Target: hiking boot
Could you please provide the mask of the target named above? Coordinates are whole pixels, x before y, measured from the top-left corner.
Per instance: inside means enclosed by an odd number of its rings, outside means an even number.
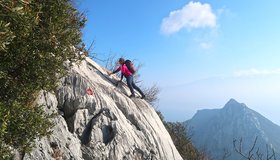
[[[135,98],[135,95],[130,95],[129,98]]]

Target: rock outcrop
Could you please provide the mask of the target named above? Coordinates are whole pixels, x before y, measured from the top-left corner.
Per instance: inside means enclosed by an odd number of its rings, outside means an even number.
[[[82,159],[111,160],[180,160],[182,159],[175,147],[167,131],[154,109],[144,100],[137,98],[128,98],[129,92],[127,85],[122,84],[117,87],[113,84],[117,81],[112,77],[108,77],[105,70],[89,58],[85,58],[79,65],[75,65],[69,68],[69,72],[66,76],[62,78],[56,93],[42,91],[38,99],[38,104],[44,105],[46,112],[56,114],[55,118],[53,118],[54,126],[52,135],[36,141],[35,148],[32,152],[24,155],[24,160],[38,159],[42,160],[57,159],[73,159],[78,160]],[[89,88],[93,91],[92,95],[86,93]]]

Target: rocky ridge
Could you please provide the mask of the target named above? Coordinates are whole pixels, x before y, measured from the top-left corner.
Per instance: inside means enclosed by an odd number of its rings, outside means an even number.
[[[72,159],[79,160],[84,159],[91,160],[95,159],[110,160],[133,160],[137,159],[142,160],[180,160],[182,159],[175,147],[168,133],[156,112],[145,100],[135,98],[131,99],[127,96],[129,93],[128,87],[124,84],[117,87],[114,84],[117,80],[106,75],[106,70],[89,58],[85,58],[80,64],[69,67],[69,73],[60,80],[60,84],[55,94],[43,90],[40,94],[37,101],[39,105],[44,105],[46,112],[56,114],[55,118],[53,118],[54,126],[52,135],[36,141],[35,148],[32,152],[24,156],[24,160],[38,159],[42,160],[57,159]],[[88,95],[86,91],[90,88],[93,92],[93,95]]]

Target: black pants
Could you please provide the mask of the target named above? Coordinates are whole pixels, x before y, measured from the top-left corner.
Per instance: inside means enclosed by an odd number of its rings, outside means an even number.
[[[127,84],[130,90],[132,95],[135,96],[134,89],[135,89],[142,95],[140,96],[144,96],[144,94],[139,87],[136,86],[133,80],[133,76],[128,76],[126,77],[127,83]]]

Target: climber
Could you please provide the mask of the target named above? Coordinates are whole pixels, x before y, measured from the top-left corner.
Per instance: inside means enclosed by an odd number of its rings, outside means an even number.
[[[127,81],[127,84],[131,92],[130,98],[135,97],[134,89],[136,89],[141,95],[141,99],[144,99],[145,97],[144,93],[142,92],[140,88],[136,86],[133,80],[133,73],[135,72],[135,68],[134,70],[133,66],[129,66],[128,68],[127,64],[128,65],[130,61],[128,60],[125,61],[124,58],[120,58],[118,62],[120,66],[119,67],[119,68],[112,72],[108,72],[108,75],[114,74],[120,71],[121,71],[121,80],[119,81],[122,81],[124,75]]]

